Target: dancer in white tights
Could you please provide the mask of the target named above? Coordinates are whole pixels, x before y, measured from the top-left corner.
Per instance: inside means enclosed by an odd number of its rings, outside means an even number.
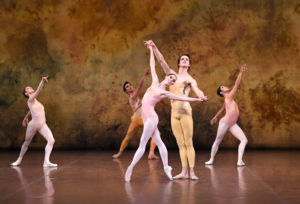
[[[132,172],[134,167],[144,154],[146,145],[149,139],[152,138],[156,144],[159,150],[163,164],[165,173],[171,181],[173,179],[171,173],[172,168],[168,164],[168,153],[166,148],[163,142],[160,137],[158,128],[157,127],[159,120],[154,108],[156,104],[164,98],[168,98],[173,100],[190,101],[201,101],[204,99],[198,98],[192,98],[188,97],[178,96],[169,92],[165,90],[166,87],[171,85],[175,83],[177,78],[175,74],[170,74],[166,76],[164,80],[160,83],[157,75],[155,69],[155,61],[152,48],[151,46],[147,46],[150,51],[150,64],[152,80],[152,84],[147,90],[142,100],[142,117],[144,124],[143,132],[141,137],[139,146],[134,156],[132,161],[127,170],[125,176],[125,181],[129,182],[131,177]]]
[[[238,159],[237,166],[244,166],[245,164],[242,159],[244,153],[245,147],[248,141],[244,133],[241,129],[236,123],[239,115],[239,110],[237,105],[233,98],[239,86],[243,72],[245,72],[247,68],[246,65],[242,65],[238,76],[235,82],[235,84],[231,91],[230,91],[228,87],[224,86],[220,86],[217,91],[218,95],[225,98],[224,104],[222,108],[221,108],[210,122],[212,125],[217,122],[219,116],[226,110],[225,116],[220,120],[216,138],[211,150],[211,157],[209,161],[205,162],[206,165],[212,165],[214,161],[214,158],[218,150],[218,148],[227,130],[229,130],[240,142],[238,150]]]
[[[20,165],[24,155],[25,154],[32,139],[37,132],[38,132],[47,140],[47,144],[45,148],[44,167],[54,167],[58,165],[51,163],[49,159],[54,143],[54,139],[51,131],[48,127],[46,123],[46,119],[45,114],[44,107],[36,98],[42,89],[45,82],[48,82],[48,75],[47,77],[43,77],[36,91],[31,87],[25,87],[23,92],[24,96],[28,98],[27,104],[30,110],[25,117],[22,123],[23,127],[27,127],[25,139],[21,149],[20,154],[17,160],[10,165],[15,166]],[[28,124],[28,119],[31,114],[32,119]]]

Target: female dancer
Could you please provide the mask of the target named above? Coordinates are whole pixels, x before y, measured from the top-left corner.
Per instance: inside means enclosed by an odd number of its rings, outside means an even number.
[[[172,108],[171,113],[171,122],[172,130],[177,142],[179,149],[180,157],[182,165],[182,169],[181,173],[174,177],[174,179],[187,179],[189,178],[195,180],[199,178],[194,173],[195,159],[195,151],[193,145],[193,129],[192,108],[188,102],[184,102],[177,100],[172,100],[171,103]],[[197,96],[203,101],[207,101],[207,98],[202,91],[198,88],[196,80],[191,76],[189,75],[188,71],[191,65],[191,61],[189,55],[185,54],[179,57],[178,62],[178,67],[179,71],[177,73],[169,67],[164,58],[152,40],[150,40],[145,42],[145,45],[149,45],[153,47],[154,53],[156,57],[160,63],[164,71],[167,75],[171,73],[176,75],[177,79],[176,83],[170,86],[170,92],[182,96],[189,96],[191,88]],[[188,167],[190,168],[188,172]]]
[[[118,153],[113,155],[113,158],[119,158],[122,154],[126,147],[136,131],[141,127],[143,127],[143,121],[141,115],[141,106],[142,106],[140,98],[138,97],[140,93],[144,83],[146,76],[150,74],[150,69],[147,69],[143,76],[139,82],[137,89],[135,91],[134,89],[130,82],[126,81],[123,86],[123,90],[129,95],[129,103],[133,111],[133,115],[131,117],[131,122],[130,124],[126,135],[122,142]],[[160,159],[154,153],[156,145],[152,139],[150,144],[150,148],[149,152],[148,159]]]
[[[21,149],[20,154],[17,160],[10,165],[15,166],[20,165],[24,155],[25,154],[32,139],[37,132],[38,132],[47,140],[47,144],[45,148],[45,155],[43,167],[56,167],[57,165],[50,162],[49,158],[54,144],[54,139],[51,131],[47,125],[46,122],[44,107],[36,98],[42,89],[44,82],[48,82],[48,75],[47,77],[43,77],[36,91],[31,87],[25,87],[23,92],[24,96],[28,99],[27,103],[30,110],[25,117],[22,123],[23,127],[27,127],[25,139]],[[28,124],[28,118],[31,114],[32,119]]]
[[[243,166],[246,164],[242,160],[243,155],[245,147],[248,141],[245,135],[241,129],[236,123],[239,115],[239,110],[237,105],[233,98],[233,97],[237,90],[241,81],[242,73],[246,71],[247,67],[244,65],[240,67],[240,72],[235,82],[235,84],[231,91],[228,87],[224,86],[220,86],[217,90],[218,95],[225,98],[223,107],[219,110],[212,120],[210,121],[212,125],[217,122],[219,116],[226,110],[225,116],[220,120],[216,138],[211,150],[211,157],[209,161],[205,162],[206,165],[212,165],[214,161],[214,158],[218,150],[219,145],[228,129],[240,142],[238,150],[238,159],[237,166]]]
[[[129,182],[131,177],[132,171],[134,167],[144,154],[147,142],[151,137],[154,141],[158,147],[161,157],[166,175],[172,180],[171,170],[173,169],[168,165],[168,153],[166,148],[159,135],[159,132],[157,127],[158,123],[158,116],[154,109],[155,105],[164,98],[168,98],[173,100],[192,101],[202,101],[198,98],[193,98],[178,96],[169,92],[165,90],[166,87],[175,83],[177,79],[175,75],[171,73],[165,77],[165,79],[160,83],[157,75],[155,69],[155,61],[152,46],[147,46],[150,51],[150,64],[152,79],[152,84],[147,90],[142,100],[142,117],[144,124],[143,132],[141,138],[139,146],[134,156],[132,161],[127,170],[125,176],[125,181]]]

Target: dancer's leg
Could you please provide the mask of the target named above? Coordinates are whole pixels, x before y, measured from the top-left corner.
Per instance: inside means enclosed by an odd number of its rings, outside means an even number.
[[[131,122],[130,124],[126,135],[122,142],[118,153],[113,155],[113,158],[119,158],[122,154],[122,153],[128,145],[129,142],[138,128],[143,126],[143,122],[141,118],[133,118],[135,117],[131,118]]]
[[[214,161],[214,158],[218,150],[218,148],[224,136],[228,129],[228,127],[227,123],[223,122],[219,122],[219,124],[216,138],[213,144],[211,151],[211,157],[209,161],[205,162],[206,165],[212,165]]]
[[[36,133],[37,131],[35,126],[32,122],[28,124],[26,131],[25,140],[21,148],[21,149],[18,159],[14,162],[10,164],[13,166],[18,166],[21,162],[24,156],[27,151],[32,139]]]
[[[172,168],[169,166],[168,165],[168,154],[167,149],[165,145],[161,139],[158,129],[156,127],[156,129],[152,137],[156,144],[157,144],[161,157],[165,172],[171,181],[173,179],[171,173]]]
[[[229,130],[233,135],[233,136],[237,138],[240,142],[238,150],[238,160],[237,165],[240,166],[244,166],[245,164],[242,159],[244,153],[245,147],[248,141],[244,133],[240,127],[236,124],[234,124]]]
[[[39,131],[40,134],[47,140],[47,144],[45,148],[45,154],[44,163],[44,167],[54,167],[58,165],[56,164],[51,163],[49,159],[50,157],[51,152],[53,148],[54,143],[55,141],[51,131],[47,125],[48,124],[44,124],[40,130]]]
[[[141,137],[139,146],[134,156],[132,161],[127,170],[125,176],[125,181],[129,182],[131,177],[132,171],[134,167],[144,154],[147,142],[154,133],[157,127],[158,122],[158,118],[154,117],[149,117],[144,124],[144,126],[143,133]]]
[[[148,155],[148,159],[151,160],[155,159],[155,160],[159,159],[159,157],[155,155],[154,151],[155,152],[156,145],[153,139],[151,139],[150,146],[149,154]]]

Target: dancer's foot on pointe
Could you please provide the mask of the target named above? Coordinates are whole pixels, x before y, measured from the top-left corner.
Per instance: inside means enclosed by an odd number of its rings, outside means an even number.
[[[51,161],[44,161],[43,166],[43,167],[47,168],[48,167],[56,167],[59,165],[49,162]]]
[[[119,159],[122,154],[122,152],[118,152],[118,153],[113,155],[112,157],[116,159],[117,159],[118,157]]]
[[[241,160],[240,159],[237,163],[237,166],[240,167],[245,166],[245,163]]]
[[[205,165],[213,165],[214,161],[214,159],[210,159],[209,161],[205,162]]]
[[[198,180],[199,178],[195,175],[194,168],[190,168],[190,179],[193,180]]]
[[[154,154],[154,152],[149,152],[148,159],[149,160],[159,160],[159,157]]]
[[[184,167],[182,170],[182,172],[174,177],[172,178],[175,179],[189,179],[188,170],[187,172],[187,167]]]
[[[126,182],[130,182],[131,177],[132,173],[132,168],[129,166],[125,174],[125,180]]]
[[[18,158],[15,162],[11,163],[11,166],[17,166],[21,164],[22,159]]]
[[[171,172],[172,170],[171,166],[166,166],[165,165],[164,170],[166,174],[170,180],[174,180],[173,179]]]

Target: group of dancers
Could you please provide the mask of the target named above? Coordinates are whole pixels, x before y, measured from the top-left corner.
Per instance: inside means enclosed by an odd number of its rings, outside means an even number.
[[[125,174],[125,181],[130,182],[133,169],[144,154],[147,142],[151,137],[150,149],[148,159],[158,159],[154,152],[156,146],[158,147],[164,170],[170,180],[177,179],[187,179],[198,180],[194,170],[195,162],[195,151],[193,145],[193,128],[192,109],[189,102],[206,102],[207,98],[202,91],[198,88],[196,80],[188,74],[191,64],[191,60],[188,54],[181,55],[178,60],[178,74],[169,67],[164,58],[152,40],[144,41],[145,46],[150,50],[150,69],[146,70],[135,91],[131,83],[126,81],[123,86],[123,90],[129,95],[129,104],[131,105],[133,112],[130,125],[126,135],[122,142],[118,153],[113,155],[113,158],[119,158],[128,144],[133,135],[139,127],[143,127],[143,131],[138,149],[135,153],[132,161]],[[242,73],[247,69],[246,65],[242,65],[234,86],[231,90],[225,86],[220,86],[217,90],[217,94],[224,98],[224,104],[210,122],[213,126],[221,115],[225,110],[225,116],[220,120],[216,138],[211,149],[211,156],[209,161],[205,162],[206,165],[212,165],[219,146],[228,129],[240,142],[238,150],[238,157],[237,166],[244,166],[245,164],[242,159],[247,142],[247,138],[241,129],[236,123],[239,115],[239,110],[237,105],[233,98],[239,86],[242,77]],[[36,99],[48,77],[43,77],[36,91],[31,87],[25,87],[23,94],[28,98],[27,104],[30,110],[23,120],[23,126],[27,126],[25,140],[22,146],[18,159],[10,165],[15,166],[20,165],[23,157],[34,135],[38,132],[47,140],[45,151],[44,167],[54,167],[58,165],[51,163],[49,159],[54,143],[54,139],[52,134],[46,123],[45,113],[43,105]],[[158,116],[154,108],[156,104],[164,98],[171,99],[171,122],[172,130],[177,142],[182,166],[182,170],[177,176],[173,177],[171,173],[172,169],[168,164],[168,154],[167,149],[160,136],[160,133],[157,127],[159,120]],[[146,77],[151,73],[152,80],[151,86],[147,89],[141,101],[139,96]],[[160,82],[155,70],[155,57],[162,67],[166,75],[164,80]],[[198,98],[187,97],[192,89]],[[32,119],[28,124],[28,119],[31,114]],[[170,91],[165,91],[168,86]]]

